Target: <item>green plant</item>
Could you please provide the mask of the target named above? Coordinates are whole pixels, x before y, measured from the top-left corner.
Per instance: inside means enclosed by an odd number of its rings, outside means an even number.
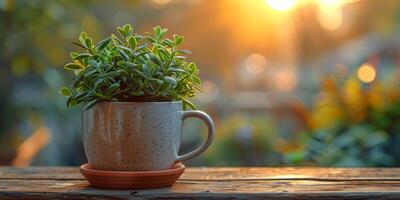
[[[110,101],[116,102],[133,101],[166,101],[181,100],[183,103],[183,109],[190,108],[195,110],[195,106],[186,99],[194,96],[196,90],[201,91],[200,86],[201,82],[198,76],[199,70],[194,62],[187,62],[184,54],[190,54],[191,52],[187,50],[181,50],[177,48],[183,41],[183,36],[173,35],[172,39],[165,38],[167,30],[158,26],[153,28],[154,33],[147,33],[143,36],[133,32],[132,26],[128,24],[122,27],[118,27],[117,30],[121,37],[119,37],[113,34],[94,45],[91,38],[84,32],[79,35],[79,42],[72,42],[85,50],[83,53],[72,52],[71,55],[73,62],[65,65],[64,69],[74,71],[74,77],[71,86],[61,88],[60,93],[68,97],[67,106],[72,106],[82,103],[86,104],[84,109],[87,109],[99,102]]]

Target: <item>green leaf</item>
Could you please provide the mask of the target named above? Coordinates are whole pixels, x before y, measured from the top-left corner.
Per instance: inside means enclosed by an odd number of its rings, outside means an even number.
[[[112,34],[111,35],[112,40],[117,42],[119,45],[123,45],[123,43],[116,35]]]
[[[119,27],[117,27],[117,30],[121,36],[125,37],[126,36],[123,28]]]
[[[150,79],[155,82],[159,85],[161,85],[165,82],[164,81],[159,79],[153,78],[154,79]]]
[[[168,76],[164,76],[163,79],[163,80],[173,86],[175,86],[177,83],[176,79],[172,77]]]
[[[149,75],[152,68],[151,64],[149,63],[151,62],[146,62],[146,63],[142,65],[142,72],[143,72],[148,76]]]
[[[168,30],[169,29],[161,29],[161,33],[160,31],[159,37],[160,39],[164,38],[164,37],[166,34]]]
[[[199,85],[201,85],[201,81],[199,77],[195,76],[192,76],[192,78],[193,82]]]
[[[121,45],[117,45],[117,48],[124,51],[124,52],[128,54],[132,54],[134,52],[129,48]]]
[[[75,63],[69,63],[67,64],[63,67],[67,70],[71,70],[84,69],[81,67],[82,66]]]
[[[138,74],[144,78],[147,78],[147,76],[143,73],[135,68],[133,68],[133,71]]]
[[[128,77],[129,75],[129,73],[125,70],[118,70],[117,72],[123,77]]]
[[[171,48],[173,48],[175,46],[171,40],[170,39],[166,39],[162,41],[162,45],[163,44]]]
[[[77,42],[71,42],[74,44],[86,50],[87,50],[89,49],[85,46]],[[86,45],[86,44],[85,43],[85,45]]]
[[[200,85],[199,84],[193,83],[192,86],[200,92],[203,93],[203,91]]]
[[[95,60],[89,60],[88,62],[88,66],[92,66],[97,68],[99,66],[99,62],[98,64]]]
[[[87,92],[82,92],[77,94],[73,97],[78,100],[83,98],[89,93]]]
[[[136,64],[131,62],[130,62],[125,62],[125,66],[133,68],[139,65]]]
[[[114,77],[120,75],[118,71],[111,71],[107,73],[107,76],[112,77]]]
[[[136,57],[144,57],[151,52],[143,52],[141,53],[136,55]]]
[[[137,41],[135,37],[134,36],[130,36],[128,39],[129,46],[133,49],[135,49],[137,45]]]
[[[158,54],[158,50],[157,46],[159,45],[154,44],[154,45],[151,51],[153,54]],[[163,48],[162,45],[161,48]]]
[[[186,57],[184,56],[175,56],[176,59],[186,59]]]
[[[137,52],[144,50],[148,49],[147,48],[147,44],[144,44],[137,47]]]
[[[161,61],[168,62],[170,60],[168,54],[167,56],[167,51],[166,53],[165,49],[160,49],[158,52],[159,57],[163,60]]]
[[[72,94],[69,88],[65,87],[64,87],[60,89],[59,92],[61,94],[65,96],[71,96]]]
[[[185,99],[182,99],[182,103],[183,103],[184,110],[186,110],[187,106],[188,107],[193,110],[196,110],[196,108],[194,104],[189,101]]]
[[[78,69],[74,70],[74,75],[78,76],[81,72],[83,69]]]
[[[88,37],[85,41],[86,47],[88,47],[90,50],[92,47],[92,40],[89,38]]]
[[[101,79],[97,80],[94,86],[95,91],[96,90],[100,88],[100,87],[104,85],[104,81],[101,77]]]
[[[175,72],[186,73],[186,71],[180,68],[177,68],[171,67],[167,70],[170,72]]]
[[[119,54],[120,55],[124,58],[122,59],[129,60],[129,56],[122,50],[121,49],[117,49],[117,51]]]
[[[177,52],[186,54],[190,54],[193,53],[189,50],[179,50]]]
[[[73,60],[75,57],[79,55],[79,53],[73,52],[72,53],[71,51],[70,56]]]
[[[107,96],[109,96],[115,92],[116,90],[120,88],[120,87],[119,83],[115,83],[113,84],[107,88],[106,92],[105,92]]]
[[[99,102],[99,100],[98,99],[94,99],[90,101],[85,105],[84,110],[88,110],[93,107],[93,106]]]
[[[127,24],[123,26],[123,30],[125,34],[125,36],[130,36],[132,34],[133,30],[132,26],[129,24]]]
[[[193,73],[197,70],[197,67],[195,63],[191,62],[192,63],[189,63],[187,67],[188,67],[190,72]]]
[[[181,36],[177,35],[173,35],[175,42],[175,43],[177,46],[181,44],[183,42],[184,38]]]
[[[86,32],[82,31],[84,32],[81,32],[81,33],[78,39],[79,39],[80,43],[85,47],[87,48],[88,46],[86,44],[87,35]]]
[[[153,28],[154,33],[158,36],[161,34],[161,27],[159,26],[157,26]]]
[[[70,96],[67,100],[66,105],[68,106],[66,107],[70,107],[76,104],[75,103],[75,102],[72,96]]]
[[[89,53],[82,53],[80,54],[73,59],[74,60],[78,60],[90,57],[94,56],[93,55]]]
[[[155,56],[153,54],[149,54],[150,60],[157,65],[162,67],[163,65],[159,59]]]
[[[151,37],[145,37],[145,40],[146,38],[149,42],[153,43],[156,43],[157,41],[155,38]]]
[[[109,37],[99,42],[96,46],[96,47],[98,50],[99,51],[103,50],[110,42],[111,41],[111,37]]]

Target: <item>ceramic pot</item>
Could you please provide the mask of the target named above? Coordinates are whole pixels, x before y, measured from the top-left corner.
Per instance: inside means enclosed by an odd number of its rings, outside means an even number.
[[[99,103],[90,109],[83,112],[83,143],[86,155],[90,165],[94,169],[102,170],[125,171],[142,171],[163,170],[170,169],[175,163],[193,158],[207,149],[213,139],[215,130],[213,121],[206,113],[199,111],[182,111],[182,104],[179,100],[174,102],[107,102]],[[203,121],[208,127],[208,136],[206,140],[200,147],[189,153],[184,155],[177,155],[181,142],[182,128],[182,124],[185,119],[192,117],[197,118]]]

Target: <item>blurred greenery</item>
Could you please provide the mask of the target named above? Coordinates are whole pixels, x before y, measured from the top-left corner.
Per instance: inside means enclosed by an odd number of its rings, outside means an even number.
[[[351,77],[342,82],[336,82],[332,79],[326,78],[323,96],[316,101],[313,109],[310,114],[311,118],[309,126],[309,131],[304,133],[307,136],[299,142],[304,143],[301,148],[287,155],[287,160],[294,164],[300,164],[330,166],[396,166],[400,165],[400,149],[395,148],[400,142],[400,88],[397,87],[398,83],[398,78],[392,74],[386,77],[386,81],[378,80],[370,84],[365,85]]]
[[[80,31],[83,26],[99,34],[103,33],[93,16],[87,13],[87,5],[91,1],[50,1],[42,0],[24,1],[2,0],[0,4],[0,30],[6,30],[0,32],[0,47],[1,51],[0,58],[0,95],[2,103],[0,105],[0,119],[1,125],[0,130],[1,152],[6,155],[0,155],[0,160],[5,164],[10,163],[12,158],[16,153],[17,146],[35,131],[41,127],[46,126],[51,128],[53,142],[47,146],[41,158],[36,159],[38,163],[68,165],[72,163],[82,162],[84,159],[81,148],[71,148],[71,145],[76,146],[77,140],[80,141],[79,130],[80,119],[75,116],[79,116],[79,109],[66,111],[64,99],[55,93],[65,82],[65,77],[60,70],[68,56],[68,52],[72,47],[68,41],[72,40],[72,36]]]
[[[279,135],[277,134],[276,127],[266,115],[251,116],[233,115],[224,120],[219,127],[217,138],[211,147],[205,154],[205,162],[211,165],[222,166],[243,166],[251,164],[253,166],[261,166],[267,163],[270,165],[277,165],[281,163],[281,156],[274,147],[276,147],[275,143],[279,140]]]

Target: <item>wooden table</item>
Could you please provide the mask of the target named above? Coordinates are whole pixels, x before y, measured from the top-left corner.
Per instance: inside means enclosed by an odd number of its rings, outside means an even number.
[[[142,190],[111,190],[97,189],[89,186],[79,173],[78,168],[64,167],[32,167],[26,168],[0,167],[0,199],[140,199],[144,198],[157,199],[231,199],[235,198],[240,199],[318,199],[400,199],[400,168],[268,168],[189,168],[175,185],[169,188]]]

